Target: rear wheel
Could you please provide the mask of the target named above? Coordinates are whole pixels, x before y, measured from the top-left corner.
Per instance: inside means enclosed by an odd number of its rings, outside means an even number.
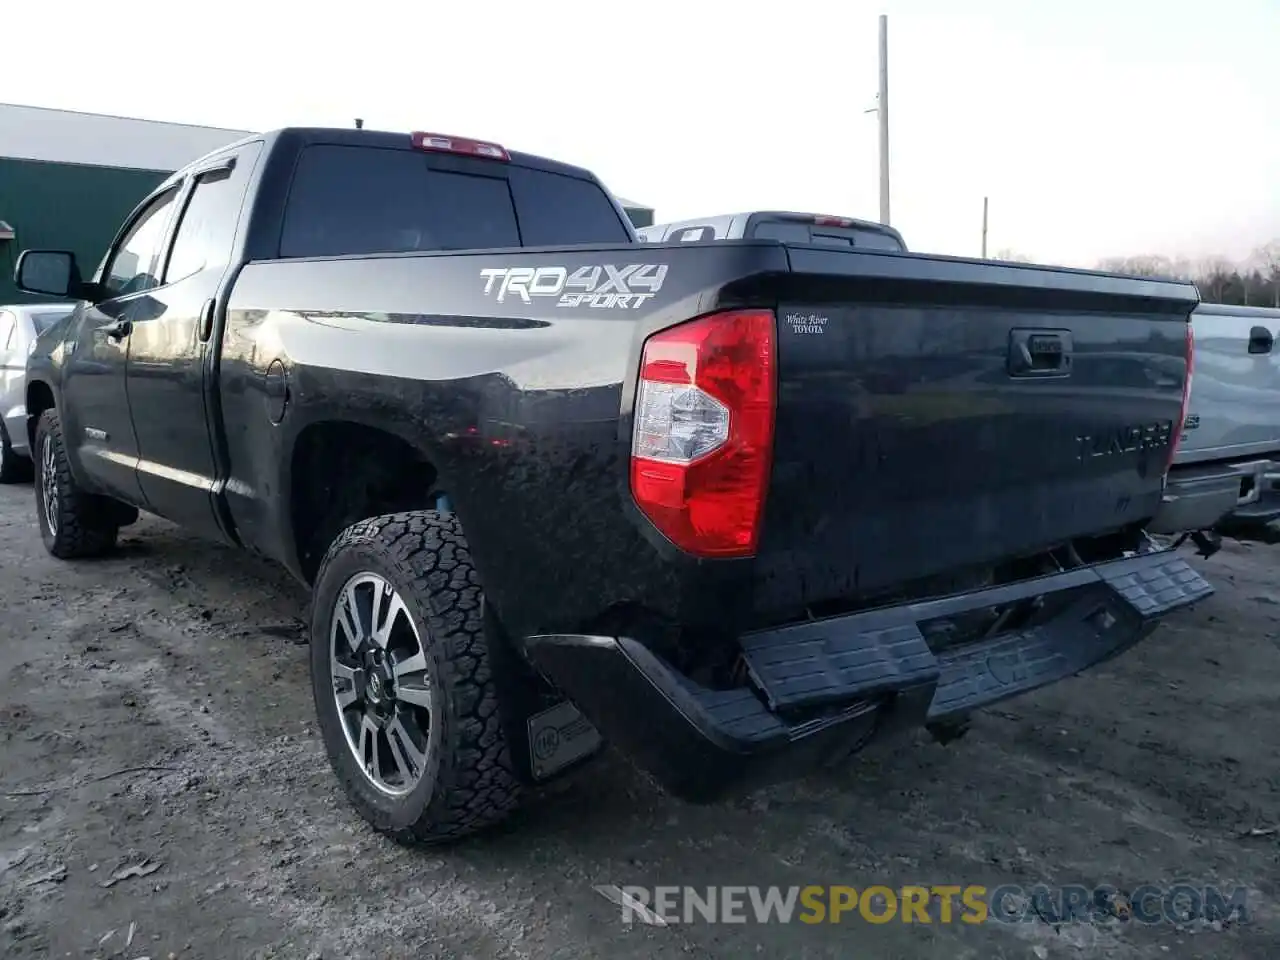
[[[66,454],[60,420],[55,409],[49,409],[42,414],[38,422],[33,450],[35,455],[35,493],[40,531],[47,551],[62,560],[103,555],[114,546],[119,528],[118,505],[106,498],[85,492],[72,476]]]
[[[32,477],[32,463],[30,459],[14,452],[9,436],[2,422],[0,422],[0,483],[9,484],[29,481]]]
[[[501,725],[485,632],[481,589],[458,521],[452,516],[424,511],[383,516],[349,526],[330,546],[316,579],[311,626],[311,671],[319,724],[331,765],[355,809],[377,829],[403,842],[437,843],[455,839],[499,821],[518,803],[518,788]]]

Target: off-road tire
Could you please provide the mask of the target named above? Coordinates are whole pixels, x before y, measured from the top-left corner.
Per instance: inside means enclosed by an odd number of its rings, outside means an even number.
[[[481,586],[457,518],[429,510],[386,515],[357,522],[342,532],[327,550],[314,585],[311,620],[311,672],[319,726],[331,766],[354,808],[377,830],[402,843],[417,845],[447,843],[499,822],[518,805],[520,791],[501,724],[500,707],[491,668]],[[331,619],[345,583],[361,571],[379,574],[399,593],[418,632],[435,694],[431,710],[432,740],[423,777],[411,794],[397,798],[378,791],[367,779],[347,743],[335,699],[329,649]]]
[[[32,461],[14,452],[9,436],[3,422],[0,422],[0,484],[11,484],[31,481],[33,473]]]
[[[68,462],[60,419],[55,409],[49,409],[42,414],[38,422],[32,451],[35,477],[35,496],[41,536],[49,553],[63,560],[101,556],[114,547],[118,533],[118,505],[108,498],[86,492],[75,481]],[[46,512],[48,498],[46,494],[44,449],[46,441],[52,444],[56,529],[51,529]]]

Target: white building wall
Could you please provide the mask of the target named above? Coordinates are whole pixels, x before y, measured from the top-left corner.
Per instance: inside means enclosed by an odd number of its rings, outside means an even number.
[[[177,170],[187,163],[250,134],[245,131],[151,121],[16,105],[0,104],[0,157],[163,171]]]

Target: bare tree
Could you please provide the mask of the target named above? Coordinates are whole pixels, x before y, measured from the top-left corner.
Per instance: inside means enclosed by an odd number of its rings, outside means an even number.
[[[1269,303],[1280,309],[1280,238],[1257,249],[1245,260],[1238,262],[1219,255],[1207,256],[1194,261],[1157,255],[1136,255],[1104,258],[1097,263],[1097,269],[1124,275],[1189,280],[1195,282],[1203,302],[1247,305]]]
[[[1238,274],[1233,263],[1223,256],[1213,255],[1202,259],[1197,266],[1195,279],[1202,298],[1205,302],[1222,303],[1233,280]]]
[[[1259,273],[1266,284],[1270,286],[1272,305],[1280,309],[1280,239],[1275,239],[1254,251],[1251,258],[1254,267]]]
[[[1136,256],[1106,258],[1098,262],[1098,268],[1104,271],[1139,277],[1189,279],[1192,272],[1186,261],[1158,255],[1142,255]]]
[[[1033,262],[1032,258],[1028,256],[1010,248],[1002,248],[993,255],[992,259],[999,261],[1022,263],[1029,263]]]

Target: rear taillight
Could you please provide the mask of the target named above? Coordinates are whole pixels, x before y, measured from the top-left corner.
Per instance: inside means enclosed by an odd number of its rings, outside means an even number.
[[[1194,338],[1192,325],[1189,321],[1186,325],[1185,338],[1185,374],[1180,412],[1178,420],[1173,431],[1170,447],[1168,466],[1172,466],[1173,460],[1186,428],[1186,422],[1188,417],[1194,364]]]
[[[653,335],[645,342],[636,398],[631,467],[631,489],[638,507],[668,539],[685,551],[698,557],[744,557],[756,552],[770,471],[774,428],[776,383],[775,320],[772,310],[743,310],[712,314]]]

